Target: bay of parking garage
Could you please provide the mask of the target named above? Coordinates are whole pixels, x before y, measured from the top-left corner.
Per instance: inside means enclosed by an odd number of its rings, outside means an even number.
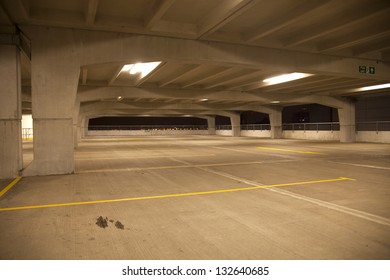
[[[329,141],[279,140],[237,137],[203,136],[156,136],[149,137],[86,138],[81,142],[75,153],[75,174],[67,175],[24,177],[0,198],[0,216],[1,224],[0,259],[390,259],[390,144],[342,143]],[[32,142],[24,144],[26,165],[32,157]],[[10,183],[3,181],[2,187]]]

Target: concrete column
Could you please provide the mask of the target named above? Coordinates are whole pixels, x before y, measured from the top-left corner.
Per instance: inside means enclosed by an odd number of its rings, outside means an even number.
[[[78,83],[80,64],[79,66],[78,48],[73,40],[73,35],[71,30],[58,34],[53,30],[48,28],[46,32],[33,32],[29,34],[32,42],[32,110],[34,130],[34,160],[26,169],[23,173],[25,176],[59,174],[68,174],[74,172],[74,157],[73,116]]]
[[[216,133],[216,127],[215,116],[211,117],[207,117],[208,131],[210,136],[211,135],[215,135]]]
[[[0,129],[0,179],[13,178],[19,175],[19,171],[23,168],[22,151],[21,118],[22,118],[21,107],[21,87],[20,64],[20,51],[15,45],[0,45]]]
[[[280,139],[282,136],[282,109],[273,109],[269,114],[270,123],[271,127],[271,138],[274,139]]]
[[[80,125],[79,117],[80,111],[80,102],[76,100],[75,105],[73,111],[73,129],[74,145],[75,149],[77,147],[80,140],[80,133],[79,135]]]
[[[237,137],[241,136],[240,116],[239,114],[232,114],[230,117],[231,124],[232,128],[232,135],[233,137]]]
[[[343,103],[343,107],[338,109],[339,120],[340,126],[340,142],[355,142],[356,140],[356,133],[355,112],[355,105],[353,102],[349,101],[344,101]]]

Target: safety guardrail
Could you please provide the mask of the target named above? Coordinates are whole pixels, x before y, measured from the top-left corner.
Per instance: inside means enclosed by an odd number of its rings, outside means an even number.
[[[288,131],[292,131],[297,130],[302,131],[339,131],[340,129],[340,124],[337,122],[325,122],[321,123],[286,123],[282,124],[282,129]]]
[[[375,132],[384,131],[390,131],[390,121],[373,121],[371,122],[357,122],[356,125],[356,131],[377,131]]]
[[[241,125],[241,130],[261,130],[259,131],[267,130],[271,130],[271,128],[270,124],[244,124],[246,125]]]
[[[22,140],[25,141],[31,140],[33,137],[33,128],[22,128]]]

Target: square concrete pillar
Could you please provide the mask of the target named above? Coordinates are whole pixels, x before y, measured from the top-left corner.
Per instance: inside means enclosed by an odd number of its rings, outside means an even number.
[[[32,162],[23,172],[24,176],[59,174],[68,174],[74,172],[74,153],[73,120],[75,109],[75,103],[80,69],[78,52],[79,48],[71,30],[66,30],[62,32],[50,28],[44,31],[40,28],[32,28],[28,34],[32,43],[31,79],[32,87],[32,113],[34,125],[34,158]]]
[[[16,46],[10,45],[0,45],[0,129],[0,178],[13,178],[20,175],[19,173],[23,166],[22,153],[21,119],[22,118],[21,107],[21,87],[20,64],[20,51]]]
[[[215,117],[207,117],[208,131],[209,135],[215,135],[216,133],[216,126]]]
[[[73,126],[72,124],[73,120],[71,119],[34,119],[34,159],[31,165],[23,172],[24,176],[58,174],[68,174],[74,172],[74,162],[73,153],[74,149],[73,140]]]
[[[230,116],[230,118],[232,129],[232,136],[235,137],[240,137],[241,135],[241,131],[240,116],[239,114],[235,114],[235,115]]]
[[[271,128],[271,138],[274,139],[278,139],[282,138],[282,110],[280,109],[274,109],[269,115],[270,122]]]
[[[343,108],[339,109],[338,110],[339,119],[340,127],[340,142],[355,142],[356,140],[356,131],[355,110],[355,103],[347,101],[343,102]]]

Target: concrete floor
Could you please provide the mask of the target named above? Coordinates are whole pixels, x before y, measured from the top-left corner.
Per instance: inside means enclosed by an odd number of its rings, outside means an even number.
[[[320,142],[208,136],[187,136],[183,137],[159,137],[105,138],[84,140],[76,151],[76,175],[25,177],[0,199],[0,259],[390,259],[390,145],[383,144]],[[25,145],[25,161],[31,160],[31,143]],[[108,219],[106,228],[99,227],[96,223],[100,216]]]

